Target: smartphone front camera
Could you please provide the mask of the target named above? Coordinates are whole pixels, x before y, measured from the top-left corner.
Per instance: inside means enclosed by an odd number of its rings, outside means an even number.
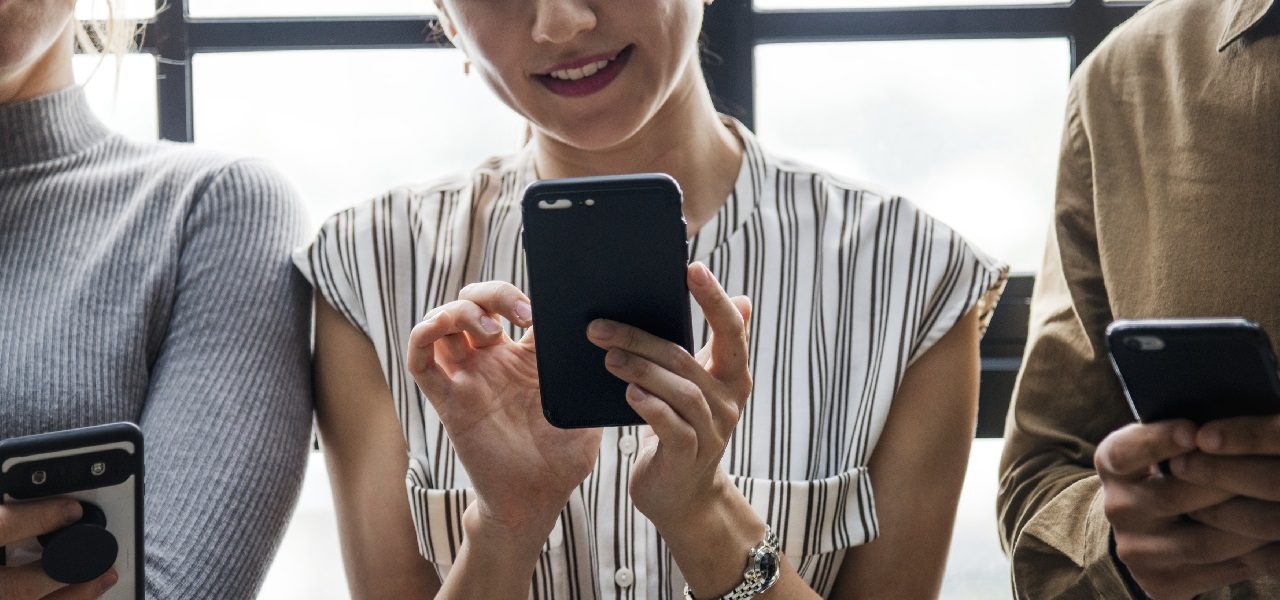
[[[104,474],[106,470],[106,466],[104,462],[97,462],[92,464],[90,470],[93,476],[100,476]]]
[[[43,485],[47,480],[47,473],[42,470],[37,470],[32,473],[31,480],[34,485]]]

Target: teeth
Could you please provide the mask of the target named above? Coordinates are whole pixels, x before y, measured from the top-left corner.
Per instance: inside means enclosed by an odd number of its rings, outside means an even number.
[[[595,75],[612,61],[608,60],[601,60],[594,63],[588,64],[579,68],[554,71],[548,74],[552,77],[557,79],[574,81]]]

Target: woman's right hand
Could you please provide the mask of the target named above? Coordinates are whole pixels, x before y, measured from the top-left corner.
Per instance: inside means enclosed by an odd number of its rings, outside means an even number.
[[[116,583],[117,576],[113,568],[94,580],[82,584],[66,585],[53,580],[47,576],[38,561],[17,567],[0,567],[0,598],[7,600],[88,600],[98,598]],[[81,518],[81,508],[78,502],[68,499],[51,499],[38,501],[0,505],[0,546],[6,546],[33,538],[56,530],[76,522]]]
[[[560,429],[548,424],[541,408],[532,328],[518,341],[513,341],[498,323],[498,316],[525,328],[532,327],[530,301],[518,288],[506,282],[492,281],[468,285],[461,290],[458,300],[433,309],[412,329],[406,366],[439,415],[475,489],[478,498],[468,512],[541,547],[573,490],[589,475],[597,459],[601,437],[600,429]]]

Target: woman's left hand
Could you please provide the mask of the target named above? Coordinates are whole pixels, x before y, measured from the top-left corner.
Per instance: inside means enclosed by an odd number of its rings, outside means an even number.
[[[594,344],[607,350],[606,368],[628,384],[627,401],[649,426],[630,474],[630,495],[636,508],[662,529],[665,524],[679,524],[706,503],[707,498],[719,498],[728,482],[719,465],[728,442],[737,425],[752,388],[748,359],[748,336],[746,326],[752,307],[746,296],[730,298],[705,266],[695,262],[687,270],[688,287],[702,309],[712,332],[707,344],[693,357],[679,345],[627,325],[605,320],[595,320],[588,329],[588,337]]]

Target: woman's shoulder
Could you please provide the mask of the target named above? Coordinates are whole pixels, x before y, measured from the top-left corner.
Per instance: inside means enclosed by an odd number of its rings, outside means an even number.
[[[74,177],[87,189],[112,190],[111,201],[120,205],[120,212],[152,215],[148,222],[183,224],[176,231],[182,236],[196,231],[222,230],[271,236],[286,228],[292,236],[300,234],[305,229],[306,212],[294,185],[266,160],[218,151],[192,144],[157,140],[138,140],[113,132],[88,150],[75,156],[64,170],[68,177]]]

